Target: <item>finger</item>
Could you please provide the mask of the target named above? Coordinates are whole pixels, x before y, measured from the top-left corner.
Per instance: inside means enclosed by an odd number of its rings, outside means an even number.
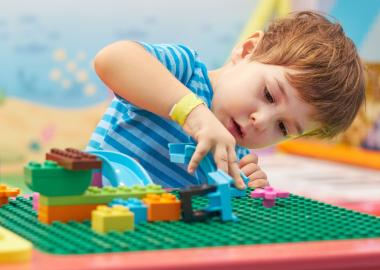
[[[243,157],[239,162],[239,167],[241,168],[248,164],[252,163],[257,164],[258,164],[258,159],[257,155],[252,152],[252,153],[249,154]]]
[[[229,147],[228,150],[228,156],[229,174],[231,175],[235,182],[235,186],[239,189],[244,189],[245,187],[244,181],[243,180],[240,175],[240,169],[238,164],[236,155],[234,147]]]
[[[196,169],[203,158],[209,151],[211,147],[211,144],[207,141],[201,141],[201,142],[197,144],[196,148],[192,157],[189,163],[188,167],[188,171],[189,173],[193,173]]]
[[[257,171],[256,171],[249,176],[250,180],[261,179],[267,180],[267,176],[264,171],[260,170],[259,170]]]
[[[259,171],[260,169],[260,167],[254,163],[250,163],[241,168],[242,172],[247,176],[249,176],[255,172],[255,171]]]
[[[229,172],[228,158],[227,149],[223,147],[218,147],[215,149],[214,158],[214,159],[218,169],[220,169],[227,173]]]
[[[250,181],[248,184],[249,187],[256,188],[262,188],[269,185],[269,182],[265,179],[256,179],[258,180]]]

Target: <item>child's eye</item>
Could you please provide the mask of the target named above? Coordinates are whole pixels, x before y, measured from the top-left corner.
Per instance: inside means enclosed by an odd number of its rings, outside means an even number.
[[[264,93],[265,97],[269,103],[274,103],[274,99],[271,94],[265,86],[264,91]]]
[[[279,123],[279,128],[284,137],[287,137],[288,136],[288,132],[286,127],[284,123],[282,121],[280,122]]]

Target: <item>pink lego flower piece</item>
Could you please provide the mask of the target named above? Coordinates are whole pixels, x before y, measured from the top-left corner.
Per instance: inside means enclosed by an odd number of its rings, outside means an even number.
[[[281,191],[275,189],[272,187],[268,186],[263,189],[259,188],[258,188],[251,192],[251,197],[254,198],[263,198],[263,206],[269,208],[274,206],[276,198],[286,198],[289,196],[289,192]]]

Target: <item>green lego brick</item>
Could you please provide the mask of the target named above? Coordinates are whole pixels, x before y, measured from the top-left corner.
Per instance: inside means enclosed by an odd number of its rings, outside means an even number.
[[[43,195],[48,196],[58,196],[79,195],[84,193],[91,183],[92,177],[92,171],[90,170],[71,171],[60,166],[54,161],[47,160],[43,164],[36,162],[31,162],[24,167],[25,182],[30,189]]]
[[[232,202],[233,211],[239,218],[239,222],[221,222],[220,218],[216,217],[206,222],[186,223],[182,221],[145,223],[135,226],[135,231],[123,232],[113,232],[103,235],[93,232],[89,220],[82,223],[75,222],[63,223],[55,222],[51,225],[42,224],[37,219],[30,200],[21,197],[0,208],[0,224],[32,242],[36,248],[42,251],[55,254],[87,254],[92,253],[149,250],[204,247],[247,245],[332,240],[366,238],[380,238],[380,218],[341,208],[302,197],[293,195],[286,199],[278,199],[274,208],[263,208],[261,200],[249,199],[249,188],[246,196],[241,198],[234,198]],[[203,207],[207,204],[207,200],[201,197],[195,197],[193,201],[195,209]]]
[[[160,185],[151,184],[146,186],[136,186],[130,187],[124,186],[114,187],[108,186],[101,188],[93,186],[90,186],[83,195],[75,196],[66,196],[52,197],[40,196],[39,203],[52,206],[65,205],[90,204],[107,204],[116,198],[128,199],[132,197],[137,198],[141,198],[150,193],[159,194],[166,192]]]

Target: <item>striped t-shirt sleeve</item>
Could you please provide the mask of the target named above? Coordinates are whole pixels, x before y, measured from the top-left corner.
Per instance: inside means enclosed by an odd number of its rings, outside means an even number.
[[[151,44],[139,42],[142,46],[167,68],[175,77],[185,85],[189,82],[192,76],[194,71],[196,52],[190,49],[183,45],[167,44]]]
[[[238,146],[236,146],[235,149],[237,156],[238,160],[240,160],[245,156],[249,154],[250,154],[250,150],[244,147]]]

